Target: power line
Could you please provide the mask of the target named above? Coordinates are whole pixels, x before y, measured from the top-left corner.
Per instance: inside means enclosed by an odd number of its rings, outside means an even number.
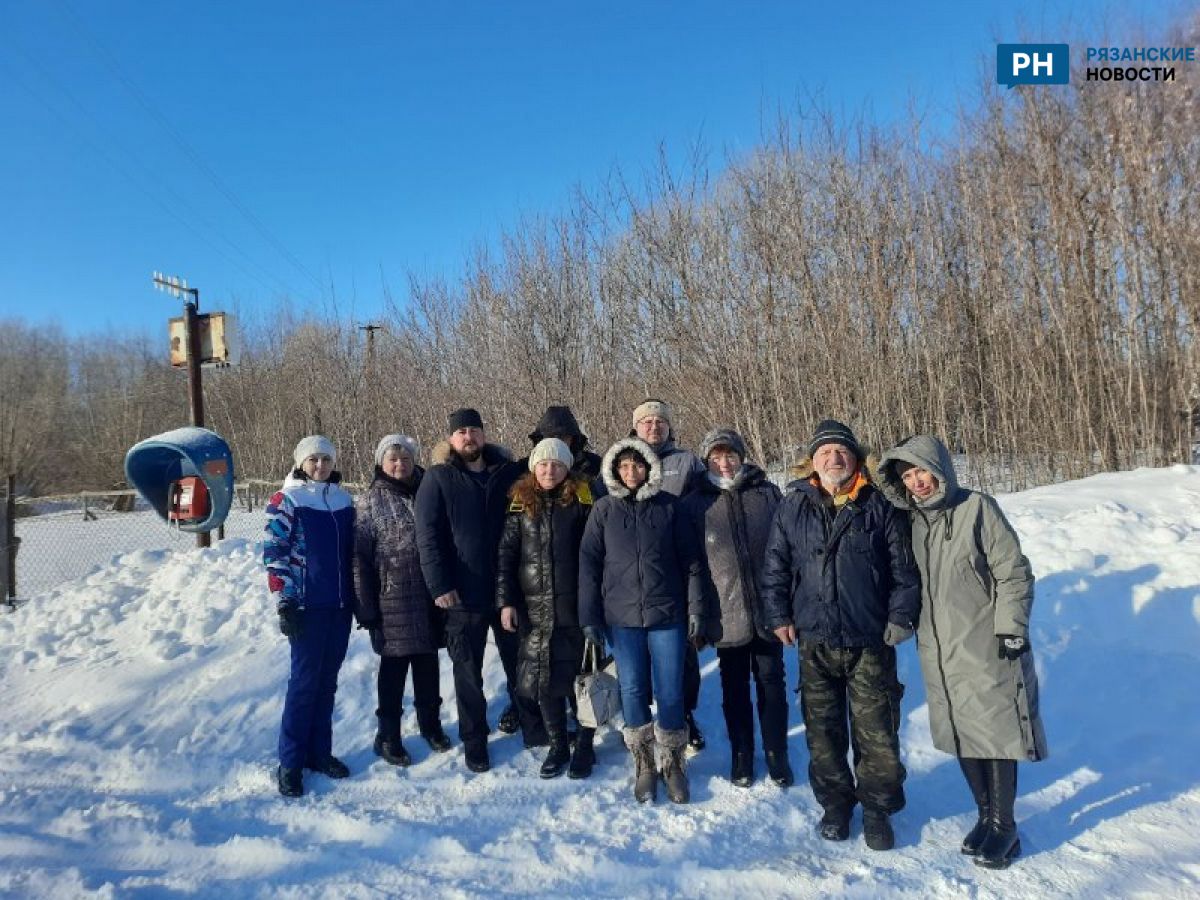
[[[141,169],[141,178],[120,160],[87,134],[73,120],[31,87],[11,64],[7,66],[14,82],[37,103],[46,109],[76,135],[79,139],[169,215],[189,230],[207,246],[243,273],[271,292],[277,289],[251,270],[241,261],[225,252],[196,227],[194,222],[198,222],[216,233],[249,264],[256,267],[269,278],[273,278],[290,293],[290,287],[252,259],[210,222],[196,212],[189,202],[161,180],[131,152],[104,132],[103,127],[79,100],[22,47],[14,45],[15,49],[40,73],[46,82],[60,93],[120,151],[131,160],[134,169]],[[170,196],[170,203],[157,195],[146,183],[150,183]],[[188,209],[189,216],[180,212],[181,208]]]
[[[209,180],[214,186],[278,252],[313,283],[319,291],[324,291],[325,287],[321,280],[308,269],[222,181],[214,170],[204,161],[164,115],[160,113],[127,75],[113,55],[90,30],[66,0],[59,0],[60,5],[67,13],[77,31],[91,44],[105,64],[141,107],[168,135],[176,145]]]

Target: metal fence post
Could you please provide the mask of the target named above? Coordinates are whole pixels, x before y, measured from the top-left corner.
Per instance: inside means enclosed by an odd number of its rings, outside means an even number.
[[[10,607],[15,608],[16,586],[16,556],[18,539],[16,535],[15,516],[15,474],[9,474],[6,479],[6,494],[3,513],[0,517],[0,588]]]

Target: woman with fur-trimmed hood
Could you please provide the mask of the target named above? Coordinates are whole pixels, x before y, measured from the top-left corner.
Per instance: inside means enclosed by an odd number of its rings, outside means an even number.
[[[571,763],[571,777],[586,777],[591,772],[593,729],[582,729],[572,758],[567,729],[567,701],[582,663],[584,640],[578,617],[578,589],[579,549],[593,500],[586,481],[568,475],[575,459],[567,444],[556,438],[544,438],[533,448],[528,461],[528,472],[515,483],[500,541],[497,561],[496,602],[504,629],[520,633],[516,691],[538,703],[551,746],[540,773],[543,778],[558,777]]]
[[[923,604],[918,626],[918,651],[927,690],[930,725],[935,747],[956,756],[978,806],[979,818],[962,843],[962,852],[975,856],[977,864],[994,868],[1004,867],[1021,851],[1013,817],[1017,760],[1044,760],[1048,750],[1039,711],[1039,690],[1028,631],[1035,581],[1016,534],[992,496],[959,486],[948,449],[934,436],[912,436],[884,455],[879,468],[882,491],[894,505],[911,513],[913,551],[922,576]]]
[[[700,564],[690,525],[679,509],[677,498],[661,490],[663,476],[660,460],[650,446],[636,437],[616,442],[605,455],[601,469],[609,494],[597,501],[585,531],[580,558],[580,622],[588,639],[603,645],[607,628],[620,674],[624,735],[635,765],[635,798],[641,803],[654,797],[660,769],[671,801],[683,803],[690,797],[683,763],[687,737],[683,688],[685,647],[689,639],[701,640],[703,613],[697,590],[695,608],[689,608],[688,578],[701,578]],[[657,724],[650,719],[651,680],[658,713]]]

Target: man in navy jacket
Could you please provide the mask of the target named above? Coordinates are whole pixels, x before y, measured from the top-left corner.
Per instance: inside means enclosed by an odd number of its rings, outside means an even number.
[[[417,544],[424,578],[436,605],[446,611],[447,650],[453,665],[460,733],[468,768],[478,773],[490,769],[487,739],[489,732],[483,688],[482,668],[488,629],[492,626],[508,682],[510,699],[517,711],[527,747],[545,744],[547,740],[535,702],[514,695],[518,637],[499,627],[495,603],[495,559],[511,486],[520,472],[505,449],[487,442],[479,412],[461,408],[450,415],[448,445],[434,450],[434,463],[425,474],[416,497]]]
[[[767,544],[761,589],[768,625],[786,645],[799,644],[803,709],[810,756],[809,780],[824,813],[819,832],[827,840],[846,840],[854,805],[863,804],[864,839],[871,849],[887,850],[895,844],[889,816],[903,808],[905,770],[900,760],[898,735],[903,687],[897,679],[895,645],[911,636],[920,608],[920,580],[912,555],[908,519],[873,486],[863,463],[864,453],[849,428],[831,419],[820,424],[809,446],[812,474],[791,483],[774,519]],[[856,770],[852,774],[846,758],[852,740]]]

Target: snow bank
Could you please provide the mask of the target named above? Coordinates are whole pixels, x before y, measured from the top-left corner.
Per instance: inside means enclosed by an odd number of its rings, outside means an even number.
[[[1034,623],[1051,759],[1022,767],[1018,811],[1026,857],[1007,872],[982,872],[956,851],[974,817],[956,763],[929,745],[924,691],[911,645],[901,649],[901,676],[908,686],[902,740],[909,771],[909,807],[896,818],[898,850],[880,855],[864,848],[857,827],[850,843],[832,846],[814,837],[818,810],[803,777],[807,759],[799,716],[793,709],[790,752],[801,783],[787,792],[761,781],[748,791],[730,787],[715,657],[706,651],[700,718],[710,745],[692,764],[693,804],[638,807],[630,797],[627,761],[616,732],[602,732],[596,774],[587,782],[538,779],[540,757],[522,749],[519,737],[492,737],[493,772],[468,778],[459,751],[433,756],[419,739],[408,741],[415,765],[398,771],[372,756],[375,659],[358,631],[342,672],[334,747],[355,774],[343,783],[309,775],[304,799],[284,802],[273,790],[273,757],[287,665],[286,645],[276,630],[253,543],[235,539],[209,550],[133,551],[0,617],[0,675],[4,686],[0,757],[0,894],[18,896],[471,896],[487,894],[674,897],[678,896],[1023,897],[1124,895],[1197,896],[1200,883],[1200,468],[1180,467],[1099,476],[1002,498],[1039,578]],[[501,707],[499,661],[490,652],[486,672],[493,722]],[[443,655],[443,715],[454,738],[453,682]]]

